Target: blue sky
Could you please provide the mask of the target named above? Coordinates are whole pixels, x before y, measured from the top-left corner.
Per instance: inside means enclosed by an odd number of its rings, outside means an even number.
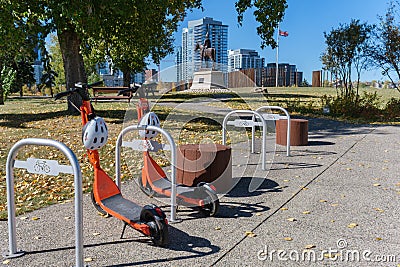
[[[378,24],[378,15],[384,16],[387,8],[387,0],[288,0],[288,5],[283,22],[280,25],[281,30],[288,31],[289,37],[281,37],[279,43],[279,63],[285,63],[296,64],[299,71],[303,71],[304,78],[311,82],[312,70],[321,70],[322,66],[320,59],[319,59],[325,48],[323,32],[330,32],[333,28],[338,28],[340,23],[350,23],[351,19],[358,19],[369,24]],[[182,28],[187,27],[188,20],[195,20],[204,17],[211,17],[229,26],[228,35],[229,40],[228,45],[228,49],[236,49],[243,48],[257,50],[262,57],[266,58],[266,62],[275,62],[276,52],[269,47],[263,50],[260,47],[261,41],[256,32],[257,23],[254,18],[251,9],[245,13],[243,25],[240,27],[237,22],[237,14],[234,6],[235,0],[203,0],[204,11],[196,10],[189,12],[185,20],[181,24],[175,36],[175,44],[179,47],[181,40],[181,32]],[[361,77],[362,81],[379,80],[383,80],[380,70],[365,72]],[[174,58],[168,57],[165,62],[161,62],[161,69],[167,68],[171,63],[166,61]]]

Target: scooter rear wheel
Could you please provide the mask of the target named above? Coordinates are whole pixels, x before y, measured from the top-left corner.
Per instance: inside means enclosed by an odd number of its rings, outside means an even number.
[[[155,246],[165,247],[167,246],[169,242],[168,231],[168,227],[166,223],[161,219],[156,217],[154,221],[151,221],[146,224],[150,227],[151,235],[151,239]]]
[[[98,212],[101,216],[109,216],[109,214],[101,208],[101,206],[96,202],[93,191],[91,193],[91,199],[94,206]]]
[[[218,212],[219,211],[220,203],[218,197],[218,196],[211,192],[206,189],[204,191],[208,196],[205,200],[206,204],[204,206],[200,207],[201,212],[207,216],[211,217],[215,216]]]
[[[169,241],[168,226],[166,222],[166,217],[164,213],[159,209],[157,213],[157,209],[156,211],[157,206],[153,205],[147,205],[143,207],[140,217],[140,220],[147,224],[150,229],[150,236],[153,243],[157,246],[164,247],[168,245]]]

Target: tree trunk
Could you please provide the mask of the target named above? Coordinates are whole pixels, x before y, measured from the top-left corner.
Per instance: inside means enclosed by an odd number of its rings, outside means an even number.
[[[131,72],[128,70],[123,70],[123,85],[124,87],[128,87],[130,86],[131,78]]]
[[[3,86],[1,80],[1,70],[0,72],[0,105],[4,105],[4,98],[3,94],[4,94],[3,90]]]
[[[80,82],[87,83],[87,78],[84,66],[83,58],[80,52],[80,47],[81,41],[77,33],[74,30],[72,25],[70,28],[58,33],[58,38],[63,59],[64,68],[65,72],[66,86],[67,90],[74,87],[76,82]],[[74,105],[79,108],[82,103],[82,99],[78,94],[74,94],[68,98],[68,111],[72,113],[76,113],[77,112]]]

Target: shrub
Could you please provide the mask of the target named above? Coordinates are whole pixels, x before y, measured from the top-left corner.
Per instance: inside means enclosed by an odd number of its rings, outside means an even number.
[[[361,117],[367,119],[374,119],[379,116],[380,112],[379,106],[381,105],[381,101],[380,96],[378,96],[376,92],[372,93],[364,92],[362,96],[351,93],[347,95],[338,95],[334,97],[325,95],[320,98],[322,107],[329,107],[331,115],[343,117],[348,118],[357,118]]]
[[[388,119],[392,119],[399,118],[400,116],[400,99],[392,98],[391,98],[387,103],[384,110],[385,117]]]

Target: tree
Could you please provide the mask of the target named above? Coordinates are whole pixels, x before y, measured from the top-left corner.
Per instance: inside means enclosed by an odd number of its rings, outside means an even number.
[[[396,15],[398,11],[398,3],[391,1],[384,17],[380,17],[380,23],[373,32],[373,38],[374,42],[370,50],[370,55],[375,65],[382,69],[382,74],[388,77],[396,89],[400,92],[398,84],[395,80],[400,81],[400,26],[396,19]]]
[[[63,65],[63,61],[60,47],[57,36],[55,34],[51,34],[50,39],[49,45],[47,49],[48,53],[51,58],[51,65],[54,72],[58,74],[55,78],[54,82],[56,86],[61,86],[65,84],[65,75]]]
[[[51,64],[52,58],[46,50],[42,52],[42,53],[43,73],[41,81],[42,87],[46,88],[44,87],[50,88],[50,93],[53,98],[53,88],[55,85],[55,81],[58,75],[53,69]]]
[[[352,83],[352,71],[355,66],[356,69],[358,82],[361,71],[367,67],[366,61],[364,60],[367,55],[368,47],[368,41],[373,27],[357,20],[352,19],[350,24],[342,24],[337,28],[328,33],[324,32],[325,42],[327,47],[321,58],[324,68],[335,74],[335,76],[341,80],[344,88],[341,92],[343,97],[351,97],[354,93]],[[357,91],[355,95],[358,96],[358,91],[359,83],[357,83]]]
[[[283,19],[285,11],[288,6],[287,4],[287,0],[238,0],[235,4],[236,10],[238,14],[238,21],[239,25],[242,25],[244,12],[248,9],[253,8],[254,10],[253,14],[257,22],[261,23],[257,28],[257,33],[261,39],[261,48],[264,48],[266,46],[270,46],[274,49],[277,45],[274,36],[275,31],[279,24]]]
[[[2,101],[4,102],[8,96],[12,89],[13,83],[15,82],[16,72],[14,69],[7,67],[3,67],[3,68],[0,73],[1,78],[0,83],[2,87],[3,93],[2,91],[2,95],[0,95]]]
[[[0,70],[12,68],[15,70],[18,68],[18,61],[21,67],[25,66],[26,60],[30,55],[32,55],[36,46],[44,43],[38,32],[40,22],[40,18],[31,14],[23,5],[20,1],[0,1]],[[4,105],[5,91],[4,93],[3,83],[4,79],[1,77],[3,72],[2,70],[0,73],[0,105]],[[20,77],[24,77],[26,68],[25,67],[23,73],[20,72]]]

